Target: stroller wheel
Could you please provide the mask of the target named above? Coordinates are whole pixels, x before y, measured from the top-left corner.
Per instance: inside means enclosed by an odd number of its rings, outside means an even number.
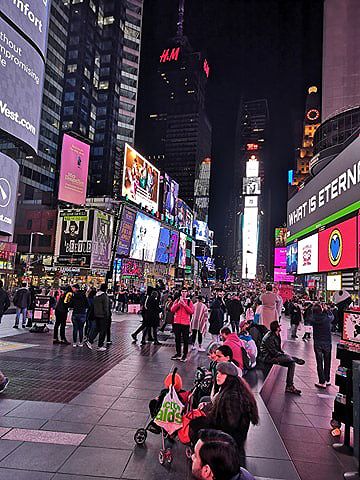
[[[170,449],[168,449],[165,451],[165,455],[167,463],[170,464],[172,463],[173,459],[172,453]]]
[[[142,428],[140,428],[135,432],[134,439],[135,443],[140,446],[144,444],[146,440],[147,436],[147,432],[146,429]]]
[[[185,452],[186,458],[191,459],[193,452],[192,448],[189,446],[187,446],[185,450]]]
[[[159,453],[158,457],[159,461],[160,464],[163,465],[165,461],[165,454],[164,450],[160,450]]]

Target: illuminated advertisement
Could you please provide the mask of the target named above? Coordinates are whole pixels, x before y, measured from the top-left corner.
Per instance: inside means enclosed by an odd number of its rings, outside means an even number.
[[[86,198],[87,185],[90,150],[90,145],[83,142],[64,133],[61,155],[61,162],[58,199],[70,203],[77,205],[81,205],[85,204]]]
[[[251,177],[259,177],[259,162],[256,158],[255,155],[252,155],[250,159],[246,162],[246,177],[250,178]]]
[[[110,265],[112,245],[113,225],[113,219],[112,215],[106,213],[95,209],[94,213],[93,228],[92,247],[90,267],[94,269],[101,269],[108,270]]]
[[[185,234],[181,232],[180,234],[179,243],[179,249],[178,266],[181,268],[185,269],[186,265],[186,256],[187,238],[186,234]]]
[[[245,207],[250,207],[248,208],[254,207],[258,207],[258,197],[256,196],[245,196]]]
[[[160,223],[140,212],[138,212],[136,216],[130,251],[130,257],[134,259],[147,261],[148,262],[154,262],[155,260],[156,252],[160,230]]]
[[[286,268],[287,260],[287,251],[285,246],[285,248],[281,248],[279,247],[274,249],[274,266],[277,267],[282,267]]]
[[[261,193],[261,181],[260,177],[251,177],[247,178],[243,178],[243,194],[246,195],[260,195]]]
[[[50,4],[51,0],[10,0],[2,10],[3,15],[7,17],[22,31],[25,36],[32,40],[41,52],[44,58],[46,57],[46,50],[48,26],[50,10]]]
[[[318,233],[311,236],[298,242],[298,274],[304,274],[318,272]]]
[[[243,220],[242,235],[243,242],[242,265],[242,277],[246,279],[255,279],[256,276],[257,266],[258,234],[259,234],[258,221],[258,208],[244,208]]]
[[[326,290],[329,291],[337,291],[341,290],[342,286],[342,279],[341,274],[337,274],[339,275],[327,275],[326,282]]]
[[[176,208],[176,204],[178,196],[179,188],[179,184],[174,180],[167,174],[165,172],[164,176],[164,180],[163,203],[163,212],[167,218],[171,220],[175,220]]]
[[[135,150],[127,144],[125,146],[125,152],[123,173],[122,194],[123,197],[127,197],[136,204],[146,207],[155,212],[158,212],[159,194],[160,171],[156,168]]]
[[[193,215],[192,211],[188,205],[182,200],[179,198],[177,199],[176,208],[176,218],[175,220],[178,225],[180,229],[185,229],[191,233],[192,233],[193,223]]]
[[[37,153],[38,144],[44,73],[44,63],[40,54],[11,27],[0,17],[0,70],[1,80],[0,103],[0,128],[28,145]],[[8,2],[7,10],[12,2]]]
[[[125,277],[142,277],[144,273],[144,269],[143,264],[135,260],[129,259],[124,259],[122,260],[121,271],[121,275]]]
[[[163,263],[167,263],[169,262],[169,258],[170,236],[170,230],[166,228],[162,227],[161,226],[160,232],[159,239],[156,252],[156,256],[155,260],[158,262]]]
[[[348,341],[360,343],[360,311],[353,310],[355,311],[344,311],[344,322],[342,335],[342,339]]]
[[[66,265],[88,267],[90,266],[90,258],[92,247],[92,224],[89,210],[81,209],[75,209],[73,210],[59,210],[55,246],[55,263],[58,265]]]
[[[279,228],[275,228],[275,247],[286,247],[287,232],[287,228],[281,227],[277,227]]]
[[[118,237],[117,252],[118,255],[122,255],[127,256],[129,252],[132,236],[134,224],[135,223],[136,213],[125,206],[122,212],[121,220]]]
[[[0,234],[7,235],[13,235],[15,223],[18,190],[19,170],[19,166],[17,162],[4,154],[0,153]]]
[[[319,233],[319,272],[332,271],[348,269],[357,267],[357,218],[355,217],[320,232]]]
[[[17,250],[17,244],[9,242],[0,242],[0,270],[13,270],[15,267],[15,258]]]
[[[274,282],[289,283],[293,283],[294,281],[294,276],[287,273],[285,268],[279,268],[275,267],[274,270]]]
[[[286,269],[287,273],[291,274],[292,273],[297,273],[298,269],[298,246],[297,242],[294,243],[286,247]]]
[[[169,254],[169,263],[171,264],[175,264],[178,249],[179,239],[179,233],[176,231],[171,231],[170,239]]]
[[[193,227],[195,230],[195,239],[201,241],[208,243],[209,239],[209,231],[207,223],[202,221],[196,220],[193,223]]]

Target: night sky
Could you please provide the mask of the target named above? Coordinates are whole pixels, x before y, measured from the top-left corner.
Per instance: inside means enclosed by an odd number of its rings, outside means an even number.
[[[266,98],[269,104],[270,128],[267,137],[269,149],[265,188],[271,190],[272,202],[271,224],[274,228],[286,220],[287,170],[295,165],[295,149],[300,146],[302,122],[307,88],[311,85],[321,85],[322,25],[323,0],[185,0],[185,16],[184,31],[194,49],[204,51],[209,59],[211,74],[208,84],[206,107],[213,129],[211,194],[209,227],[215,229],[215,242],[221,245],[224,232],[224,216],[228,203],[228,188],[231,184],[235,141],[235,127],[241,96],[246,100]],[[141,121],[147,110],[147,100],[151,94],[149,77],[157,69],[160,52],[167,46],[167,39],[176,34],[178,0],[144,0],[144,8],[136,147],[141,148],[142,140],[147,133],[141,130]]]

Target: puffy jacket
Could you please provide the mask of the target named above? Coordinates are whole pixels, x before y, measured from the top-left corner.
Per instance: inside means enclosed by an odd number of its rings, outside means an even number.
[[[93,299],[93,307],[94,317],[97,318],[109,318],[110,316],[110,302],[109,298],[106,294],[105,292],[97,292],[95,297]]]
[[[244,344],[242,340],[238,337],[236,333],[230,333],[227,337],[223,344],[230,347],[233,353],[233,359],[238,365],[241,370],[243,370],[244,364],[243,366],[242,348],[244,348]]]
[[[190,322],[191,316],[194,312],[194,306],[191,300],[187,300],[183,303],[180,303],[180,299],[175,301],[171,307],[171,312],[174,313],[174,324],[190,325]]]
[[[228,312],[228,313],[231,319],[239,320],[241,315],[244,311],[243,307],[240,300],[238,299],[233,299],[228,302],[227,308]]]
[[[256,344],[254,340],[251,336],[244,333],[240,335],[240,339],[243,341],[244,347],[249,358],[251,368],[253,368],[256,366],[256,362],[258,351]]]
[[[260,350],[261,352],[261,357],[264,362],[270,363],[276,358],[284,354],[283,350],[281,348],[281,339],[278,335],[273,332],[269,331],[264,337],[262,341]]]
[[[9,307],[10,306],[10,302],[9,297],[6,291],[2,288],[0,288],[0,316],[4,314]]]
[[[320,313],[314,312],[313,317],[311,323],[313,327],[313,334],[314,344],[328,345],[332,345],[331,326],[334,319],[334,315],[329,311],[324,311]]]
[[[75,292],[71,298],[70,302],[68,303],[69,307],[73,309],[73,313],[76,314],[85,314],[88,307],[88,302],[84,292],[83,292],[79,290]]]
[[[29,308],[31,301],[31,294],[28,288],[24,287],[18,289],[15,293],[13,300],[14,305],[19,308]]]

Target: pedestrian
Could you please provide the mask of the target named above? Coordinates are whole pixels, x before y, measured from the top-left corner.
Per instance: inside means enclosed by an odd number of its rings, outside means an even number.
[[[126,288],[127,287],[121,286],[118,295],[118,311],[122,312],[120,313],[125,313],[127,308],[128,300],[128,292]]]
[[[213,342],[219,342],[219,337],[220,331],[224,324],[224,316],[226,311],[226,307],[223,298],[223,292],[219,290],[216,292],[216,296],[210,307],[209,326],[209,332],[212,336]]]
[[[199,295],[195,304],[194,305],[194,313],[191,320],[191,329],[192,333],[191,340],[193,350],[196,350],[196,336],[198,339],[198,351],[202,352],[206,350],[202,346],[203,337],[206,333],[208,318],[208,309],[204,303],[203,296]]]
[[[87,296],[88,304],[89,306],[87,311],[85,327],[85,336],[84,341],[85,343],[88,339],[88,338],[94,335],[96,336],[95,331],[96,333],[96,324],[94,316],[93,302],[97,292],[95,287],[92,286],[89,290]]]
[[[34,286],[32,285],[29,286],[30,296],[30,304],[27,313],[27,322],[26,327],[27,327],[31,328],[32,326],[34,314],[35,304],[36,296],[37,292]]]
[[[69,309],[69,301],[64,301],[68,299],[67,294],[72,291],[70,286],[66,287],[64,292],[59,295],[57,303],[55,307],[55,323],[54,328],[53,343],[56,344],[62,343],[60,344],[68,345],[70,342],[67,341],[65,334],[66,325],[67,317]],[[60,326],[60,341],[58,336],[59,328]]]
[[[351,296],[349,292],[345,290],[340,290],[334,294],[333,299],[338,311],[337,320],[336,330],[341,333],[342,333],[343,327],[344,311],[352,304],[352,300]]]
[[[10,301],[8,293],[7,293],[3,287],[4,285],[2,280],[0,280],[0,325],[1,323],[2,317],[6,312],[10,306]]]
[[[88,307],[88,302],[84,292],[80,288],[79,284],[75,284],[72,288],[73,294],[69,303],[69,308],[73,309],[72,313],[73,333],[73,347],[83,347],[83,343],[84,327],[86,320],[86,314]]]
[[[92,307],[94,319],[96,326],[95,331],[92,331],[88,339],[84,344],[90,349],[92,349],[92,345],[97,335],[99,335],[98,342],[98,351],[106,351],[106,347],[104,346],[109,320],[111,313],[111,306],[109,298],[106,292],[107,290],[106,284],[101,284],[99,289],[93,299]]]
[[[136,331],[131,334],[131,336],[134,342],[138,341],[137,340],[137,335],[144,330],[147,329],[148,324],[147,321],[147,304],[149,297],[150,299],[151,294],[154,289],[152,286],[148,286],[147,289],[146,295],[142,297],[141,303],[142,307],[141,309],[142,321],[140,325]]]
[[[173,296],[169,294],[168,293],[166,301],[163,308],[163,324],[161,328],[160,329],[161,333],[165,331],[167,325],[173,325],[174,315],[171,311],[171,307],[173,303]]]
[[[146,301],[146,327],[143,331],[141,345],[146,345],[146,337],[153,339],[155,345],[160,345],[162,344],[158,341],[157,332],[160,322],[160,314],[162,311],[160,304],[160,295],[157,290],[153,290],[149,296]]]
[[[262,294],[260,298],[262,306],[261,313],[261,318],[262,324],[266,326],[269,330],[271,322],[278,320],[278,302],[279,302],[277,294],[272,291],[273,289],[272,285],[268,283],[266,286],[266,291]]]
[[[330,377],[331,365],[331,352],[332,348],[331,325],[334,319],[334,315],[325,304],[316,303],[313,308],[312,322],[313,329],[314,349],[317,366],[318,377],[319,381],[315,385],[316,387],[325,389],[326,387],[331,385]]]
[[[231,327],[233,332],[236,332],[238,335],[240,331],[239,327],[240,323],[240,317],[244,312],[244,310],[241,302],[238,295],[236,294],[229,300],[228,305],[228,315],[229,313]]]
[[[294,394],[301,395],[301,391],[294,386],[295,364],[303,365],[305,361],[296,357],[286,354],[281,347],[281,335],[280,337],[281,327],[277,320],[270,323],[270,331],[266,334],[262,340],[260,351],[261,351],[261,358],[264,363],[272,365],[276,364],[287,368],[288,369],[286,381],[286,387],[285,392]]]
[[[13,300],[14,305],[16,308],[16,314],[15,323],[13,328],[18,329],[20,319],[20,315],[22,315],[22,328],[26,327],[27,312],[30,306],[31,302],[31,294],[27,286],[26,282],[23,282],[21,286],[15,293]]]
[[[190,318],[194,311],[194,305],[188,297],[187,299],[188,291],[186,288],[182,288],[180,298],[175,300],[171,308],[171,312],[174,313],[174,318],[173,329],[175,336],[176,350],[176,354],[170,358],[174,360],[180,360],[185,363],[187,360],[189,338],[190,322]],[[183,353],[181,356],[181,343],[183,343]]]
[[[294,341],[297,337],[298,339],[297,331],[301,322],[302,315],[301,310],[299,303],[295,301],[290,308],[290,317],[291,333],[291,337]]]
[[[304,323],[304,334],[302,338],[302,340],[306,341],[311,339],[312,324],[313,314],[313,307],[312,302],[307,302],[309,303],[305,303],[305,307],[303,315]]]

